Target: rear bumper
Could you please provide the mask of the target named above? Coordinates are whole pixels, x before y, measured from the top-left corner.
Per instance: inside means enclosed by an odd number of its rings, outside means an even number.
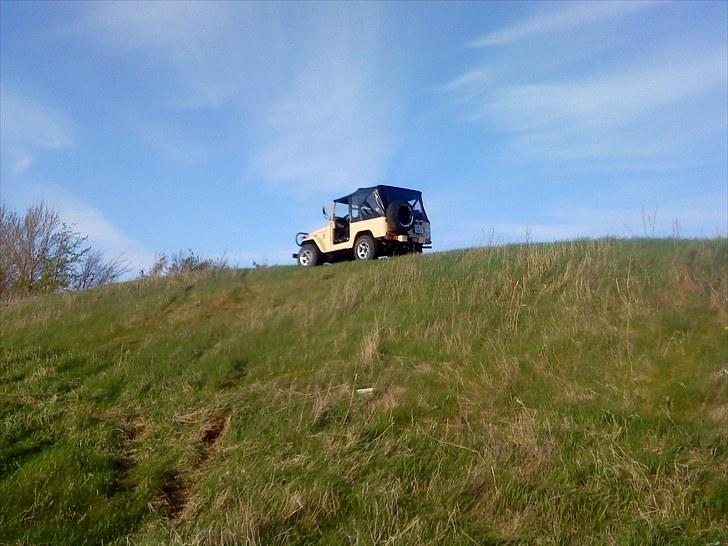
[[[431,244],[431,240],[428,240],[426,236],[410,235],[402,235],[388,234],[386,239],[391,241],[401,243],[426,244]]]

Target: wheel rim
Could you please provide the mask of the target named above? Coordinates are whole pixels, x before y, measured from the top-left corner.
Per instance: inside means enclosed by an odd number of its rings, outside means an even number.
[[[362,260],[368,259],[370,251],[370,247],[367,241],[360,241],[357,246],[357,257]]]
[[[302,250],[299,256],[299,262],[302,266],[306,266],[310,265],[311,262],[313,257],[312,252],[310,249],[304,249],[306,250]]]

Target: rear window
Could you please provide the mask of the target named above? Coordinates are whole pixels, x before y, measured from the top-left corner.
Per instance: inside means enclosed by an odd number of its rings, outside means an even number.
[[[413,190],[398,188],[382,188],[380,191],[385,208],[392,202],[397,201],[406,201],[411,205],[416,219],[421,220],[427,220],[427,216],[421,198],[421,193]]]
[[[375,192],[370,192],[372,193],[358,195],[356,194],[351,197],[351,215],[352,221],[365,220],[382,216],[384,213]]]

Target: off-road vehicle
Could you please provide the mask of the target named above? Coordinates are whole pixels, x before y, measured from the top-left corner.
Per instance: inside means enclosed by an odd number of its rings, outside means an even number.
[[[297,233],[296,242],[300,247],[299,252],[293,255],[301,266],[312,266],[346,260],[369,260],[384,256],[391,256],[410,253],[420,253],[431,244],[430,223],[423,205],[421,192],[398,187],[380,185],[361,189],[350,194],[334,200],[330,216],[324,206],[323,214],[329,220],[326,226],[311,233]]]

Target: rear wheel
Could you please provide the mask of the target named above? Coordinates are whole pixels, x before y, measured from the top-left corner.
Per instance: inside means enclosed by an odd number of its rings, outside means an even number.
[[[319,265],[321,262],[321,254],[316,245],[312,243],[306,243],[302,245],[298,255],[298,264],[304,267],[309,267]]]
[[[354,247],[354,255],[356,260],[369,260],[376,259],[377,255],[377,244],[373,237],[369,235],[363,235],[356,239]]]

